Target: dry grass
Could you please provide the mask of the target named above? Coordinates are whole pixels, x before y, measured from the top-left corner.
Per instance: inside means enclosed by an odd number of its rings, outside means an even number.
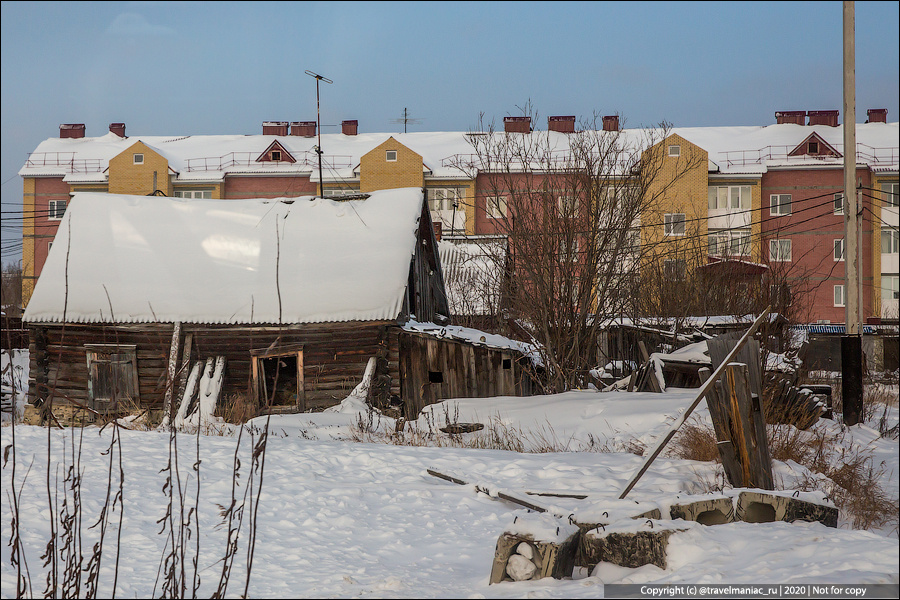
[[[221,418],[227,423],[236,425],[240,425],[245,423],[256,416],[258,412],[252,401],[247,394],[236,393],[234,394],[226,395],[221,402],[217,403],[216,409],[214,415]]]
[[[849,443],[846,429],[832,434],[824,428],[814,428],[809,431],[800,430],[792,426],[782,425],[767,427],[767,438],[772,459],[784,462],[792,461],[807,468],[809,472],[797,487],[803,491],[820,490],[827,494],[855,529],[891,528],[896,529],[900,523],[898,516],[900,503],[879,484],[885,474],[883,466],[876,465],[871,452]],[[695,420],[685,424],[672,443],[671,454],[680,458],[701,461],[720,461],[713,427]],[[715,481],[699,481],[700,486],[708,491],[722,490],[726,484],[724,478],[715,477]]]
[[[499,414],[488,418],[483,429],[471,433],[449,434],[441,431],[441,427],[459,423],[458,406],[451,408],[445,404],[443,414],[438,416],[431,412],[424,413],[426,423],[422,428],[415,422],[401,424],[396,430],[388,432],[378,427],[377,418],[372,409],[365,414],[360,414],[357,422],[351,429],[350,441],[407,446],[501,450],[524,453],[583,452],[627,452],[643,456],[646,447],[640,442],[632,438],[623,442],[611,440],[604,441],[589,435],[587,440],[577,440],[574,436],[560,437],[549,422],[534,428],[528,429],[507,423]]]

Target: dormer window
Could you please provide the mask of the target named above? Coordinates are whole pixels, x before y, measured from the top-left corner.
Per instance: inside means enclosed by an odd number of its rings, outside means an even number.
[[[818,142],[812,141],[810,141],[808,147],[808,154],[813,155],[818,154],[819,152],[819,146]]]
[[[144,160],[144,155],[141,153],[135,153],[133,156],[133,164],[137,165],[139,164],[143,164]]]
[[[387,150],[386,153],[385,158],[387,162],[396,162],[397,160],[397,151],[395,150]]]
[[[268,148],[255,160],[258,162],[284,162],[293,164],[297,161],[286,148],[277,140],[270,144]]]
[[[282,157],[281,151],[273,150],[270,155],[271,160],[274,161],[281,161]]]

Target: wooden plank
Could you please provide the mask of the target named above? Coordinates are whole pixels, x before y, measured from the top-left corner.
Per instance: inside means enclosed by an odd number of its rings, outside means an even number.
[[[760,346],[758,340],[749,340],[741,350],[729,361],[748,365],[751,389],[752,393],[762,398],[762,377],[760,359]],[[706,341],[713,369],[721,365],[729,351],[736,345],[737,339],[719,336]]]
[[[726,368],[724,380],[728,399],[726,405],[733,426],[731,430],[733,443],[737,457],[741,465],[742,482],[740,487],[750,487],[770,490],[775,489],[771,463],[769,456],[764,422],[754,416],[754,412],[759,413],[760,409],[758,402],[754,405],[751,396],[748,366],[738,363],[729,363]]]
[[[717,440],[717,447],[727,479],[735,487],[741,487],[743,482],[740,464],[736,457],[731,431],[731,424],[728,412],[723,405],[722,396],[723,396],[720,383],[716,383],[711,386],[706,396],[707,403]],[[701,383],[705,383],[710,377],[710,370],[704,366],[698,371]]]

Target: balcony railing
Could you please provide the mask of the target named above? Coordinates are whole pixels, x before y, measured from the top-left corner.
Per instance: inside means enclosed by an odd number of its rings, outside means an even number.
[[[797,146],[783,145],[771,145],[755,150],[741,150],[720,152],[727,166],[741,166],[759,164],[766,160],[804,160],[813,159],[824,160],[837,158],[829,155],[808,155],[790,156],[789,153],[794,150]],[[900,148],[896,147],[877,148],[861,143],[857,143],[857,159],[872,164],[883,164],[890,165],[897,164],[900,159]],[[843,143],[833,146],[839,153],[843,154]]]
[[[310,151],[302,154],[296,162],[292,163],[288,161],[276,161],[256,162],[257,153],[249,152],[232,152],[222,156],[212,157],[190,158],[185,161],[185,172],[200,171],[221,171],[236,166],[263,166],[268,164],[305,166],[310,167],[318,167],[318,157],[314,152]],[[352,166],[352,157],[347,155],[323,155],[322,160],[323,168],[331,169],[348,168]]]
[[[91,173],[102,172],[103,168],[103,161],[100,159],[75,159],[75,152],[33,152],[28,155],[25,166],[26,168],[51,167],[64,167],[67,173]]]

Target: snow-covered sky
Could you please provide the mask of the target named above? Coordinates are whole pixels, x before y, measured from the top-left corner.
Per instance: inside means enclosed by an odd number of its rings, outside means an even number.
[[[4,220],[3,262],[18,258],[9,254],[7,215],[21,203],[22,186],[17,171],[42,139],[57,136],[59,123],[86,123],[87,136],[104,135],[110,122],[124,122],[130,135],[256,134],[265,120],[303,121],[316,119],[315,81],[303,72],[311,70],[334,80],[320,89],[323,132],[338,132],[341,120],[358,118],[360,132],[401,132],[404,107],[417,122],[408,124],[409,131],[463,131],[474,127],[481,113],[489,120],[515,114],[530,100],[539,113],[538,127],[546,127],[546,115],[622,114],[628,127],[668,121],[676,126],[761,125],[773,123],[775,110],[842,108],[842,2],[581,3],[233,2],[2,2],[2,167],[0,171]],[[856,57],[858,121],[864,121],[866,108],[887,108],[889,121],[898,118],[898,2],[856,2]]]

